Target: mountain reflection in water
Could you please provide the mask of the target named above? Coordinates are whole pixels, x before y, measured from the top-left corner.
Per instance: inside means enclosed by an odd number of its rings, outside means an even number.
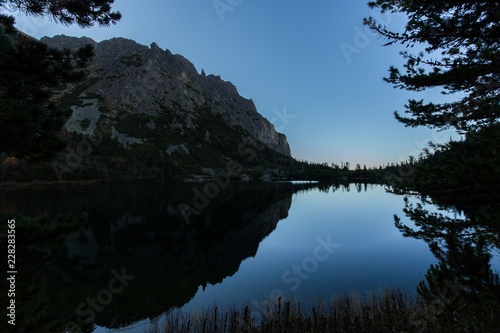
[[[282,274],[312,253],[317,236],[327,237],[330,232],[343,246],[310,277],[304,281],[295,296],[312,298],[321,293],[327,298],[334,292],[373,290],[375,281],[383,281],[390,287],[415,286],[428,267],[428,273],[418,287],[423,303],[432,305],[416,312],[411,319],[416,327],[428,328],[451,324],[489,329],[467,319],[478,317],[481,322],[494,323],[499,299],[498,274],[491,266],[499,247],[498,207],[494,202],[477,204],[470,200],[448,202],[442,198],[432,198],[434,205],[420,207],[414,199],[408,200],[404,212],[408,216],[396,220],[396,229],[389,219],[401,205],[402,197],[384,193],[383,187],[366,184],[276,183],[232,183],[202,205],[197,193],[204,193],[206,184],[171,183],[167,184],[109,184],[0,191],[0,211],[30,215],[47,214],[53,217],[62,214],[87,212],[87,221],[82,230],[61,235],[62,254],[44,263],[43,256],[24,257],[17,287],[27,293],[19,296],[19,316],[32,328],[52,322],[51,327],[64,327],[67,323],[91,320],[85,327],[91,332],[94,324],[102,328],[117,328],[148,321],[170,310],[188,305],[194,309],[208,302],[216,291],[230,292],[227,281],[233,279],[234,289],[241,269],[269,269],[268,273],[253,272],[243,278],[250,279],[258,273],[258,279],[247,285],[268,284],[259,290],[249,290],[237,296],[251,302],[268,289],[282,288],[285,292],[291,285],[282,283]],[[38,246],[51,249],[56,239],[35,237],[32,244],[23,244],[20,250]],[[449,210],[442,215],[433,215],[425,209],[437,207]],[[268,251],[253,268],[252,258],[263,249]],[[197,209],[186,221],[186,206]],[[309,193],[295,197],[292,208],[292,195],[305,191]],[[295,215],[278,225],[292,210]],[[426,252],[426,242],[435,258]],[[403,240],[402,235],[419,241]],[[273,246],[284,251],[269,251]],[[213,292],[202,296],[204,289]]]
[[[199,287],[220,282],[226,277],[234,274],[244,259],[255,255],[260,242],[275,229],[278,222],[287,216],[295,192],[317,187],[317,184],[265,183],[231,184],[210,201],[200,214],[192,214],[187,222],[180,212],[179,205],[193,205],[196,189],[203,191],[204,184],[171,183],[162,185],[154,184],[111,184],[83,187],[48,188],[38,191],[23,189],[0,192],[3,210],[33,215],[44,213],[54,216],[58,214],[87,212],[87,224],[83,230],[67,235],[65,240],[66,254],[51,265],[43,267],[43,278],[47,300],[59,318],[71,318],[80,304],[109,284],[111,278],[122,270],[129,276],[136,277],[127,284],[125,292],[112,294],[112,305],[92,312],[92,306],[81,306],[79,312],[84,320],[94,314],[96,325],[107,327],[120,327],[142,319],[156,316],[171,308],[182,306],[194,296]]]

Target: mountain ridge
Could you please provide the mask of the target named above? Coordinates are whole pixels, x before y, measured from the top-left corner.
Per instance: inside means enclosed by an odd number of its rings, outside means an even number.
[[[239,125],[249,132],[253,137],[272,149],[291,157],[291,151],[285,135],[277,132],[272,124],[258,112],[252,100],[242,97],[232,83],[212,74],[206,75],[204,71],[199,73],[191,62],[181,55],[173,54],[168,50],[163,50],[155,42],[149,47],[125,38],[117,38],[96,42],[86,36],[78,38],[60,35],[52,37],[43,37],[42,41],[52,47],[73,49],[88,44],[94,45],[96,56],[91,66],[92,71],[91,78],[100,78],[89,87],[88,91],[108,98],[115,108],[119,108],[131,113],[157,116],[166,110],[185,113],[185,118],[176,125],[182,128],[196,126],[196,107],[205,107],[215,114],[221,115],[226,124],[232,127]]]
[[[64,125],[57,135],[67,146],[53,158],[32,164],[27,160],[8,157],[0,163],[1,179],[15,182],[159,179],[180,179],[198,181],[222,177],[237,180],[266,180],[286,178],[305,167],[291,156],[291,150],[285,135],[277,132],[273,124],[259,113],[253,101],[241,96],[233,83],[223,80],[220,76],[197,71],[194,65],[185,57],[160,48],[155,42],[147,46],[125,38],[114,38],[97,42],[90,38],[60,35],[52,37],[43,37],[40,41],[53,49],[65,49],[64,54],[76,54],[79,49],[90,44],[94,49],[94,56],[83,70],[84,78],[76,83],[65,83],[50,89],[50,102],[63,116]]]

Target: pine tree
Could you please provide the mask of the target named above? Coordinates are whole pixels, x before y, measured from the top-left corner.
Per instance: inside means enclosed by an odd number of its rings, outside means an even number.
[[[417,289],[427,310],[415,321],[424,325],[418,330],[490,332],[497,328],[500,322],[499,313],[500,280],[498,274],[490,269],[491,249],[500,247],[499,219],[500,139],[500,7],[499,1],[419,1],[378,0],[369,2],[370,7],[389,12],[407,14],[407,23],[403,32],[393,32],[377,24],[373,18],[365,19],[365,24],[388,40],[386,45],[400,43],[408,47],[424,45],[424,51],[417,54],[401,52],[405,60],[404,71],[391,67],[386,81],[401,89],[420,91],[441,86],[443,93],[457,96],[454,102],[438,103],[410,100],[406,106],[406,116],[395,113],[396,118],[407,126],[424,126],[440,129],[453,128],[466,136],[464,141],[435,145],[424,151],[426,158],[410,159],[410,163],[398,168],[400,173],[394,184],[394,192],[401,194],[419,194],[423,201],[433,203],[448,214],[430,213],[421,202],[413,206],[406,197],[404,213],[413,223],[414,229],[405,225],[395,215],[395,224],[404,236],[425,240],[439,263],[431,267]],[[463,213],[463,217],[449,218],[450,211]]]
[[[369,2],[370,8],[379,8],[382,12],[405,13],[408,19],[403,32],[394,32],[378,24],[372,17],[365,19],[364,23],[387,41],[386,45],[399,43],[408,47],[412,47],[417,44],[425,46],[425,50],[417,54],[406,52],[401,53],[406,61],[403,71],[395,67],[390,68],[389,75],[385,80],[398,88],[413,91],[418,91],[441,86],[443,94],[457,94],[457,100],[453,102],[435,103],[412,99],[407,102],[405,113],[409,116],[403,116],[396,112],[395,117],[407,126],[413,127],[422,125],[441,129],[454,128],[463,133],[485,127],[497,122],[500,115],[500,1],[413,1],[378,0]]]
[[[34,161],[51,158],[65,147],[65,143],[58,135],[71,111],[57,108],[53,100],[53,89],[69,83],[81,80],[85,74],[82,70],[89,62],[94,52],[90,45],[75,51],[54,49],[41,42],[22,33],[14,27],[14,17],[0,13],[0,155],[14,157]],[[34,0],[14,1],[0,0],[0,9],[18,9],[27,14],[38,16],[46,15],[64,24],[77,24],[83,27],[88,27],[96,23],[103,26],[118,22],[121,13],[109,11],[113,0],[93,1],[44,1]]]
[[[500,157],[500,143],[496,138],[500,137],[500,125],[498,121],[500,114],[500,3],[496,1],[407,1],[378,0],[369,2],[370,8],[378,8],[384,12],[403,13],[408,17],[404,32],[394,32],[377,24],[373,18],[366,18],[364,23],[388,41],[386,45],[400,43],[408,47],[419,45],[425,46],[424,50],[416,55],[406,51],[401,54],[407,60],[403,71],[395,67],[391,67],[386,81],[401,89],[417,91],[438,87],[443,88],[443,93],[458,96],[454,102],[438,103],[419,101],[411,99],[406,106],[407,118],[395,112],[396,118],[407,126],[424,126],[440,129],[453,128],[465,135],[466,142],[432,146],[432,152],[427,151],[425,159],[410,165],[419,172],[407,172],[405,176],[411,176],[410,182],[403,186],[429,193],[445,192],[450,193],[458,190],[463,193],[482,190],[491,194],[490,188],[498,184]]]
[[[111,6],[115,0],[0,0],[0,8],[12,10],[19,10],[26,14],[36,16],[48,16],[56,21],[66,25],[76,24],[82,27],[89,27],[97,23],[101,26],[106,26],[117,23],[121,17],[121,13],[111,11]]]

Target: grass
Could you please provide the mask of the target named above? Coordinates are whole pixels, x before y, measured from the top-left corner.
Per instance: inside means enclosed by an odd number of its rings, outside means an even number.
[[[415,311],[416,297],[406,295],[397,290],[386,290],[381,296],[374,296],[370,299],[364,299],[355,295],[335,297],[328,306],[319,301],[313,309],[305,309],[300,303],[291,301],[284,301],[280,298],[266,306],[258,309],[246,305],[239,309],[234,308],[223,312],[216,305],[208,310],[189,314],[176,310],[166,315],[166,319],[164,323],[151,328],[147,333],[167,333],[174,332],[178,333],[199,332],[225,333],[236,332],[261,332],[265,333],[284,332],[294,333],[321,332],[417,332],[418,328],[413,325],[412,315]]]
[[[435,303],[442,300],[437,299],[432,302],[424,302],[419,296],[404,294],[396,289],[387,289],[382,294],[368,298],[363,298],[356,294],[346,295],[336,297],[327,305],[320,301],[312,308],[307,309],[298,302],[290,301],[284,301],[280,298],[259,309],[246,305],[239,309],[233,308],[223,312],[215,305],[208,310],[190,313],[185,313],[180,310],[175,310],[168,313],[165,320],[161,324],[157,324],[149,329],[147,333],[230,333],[234,332],[263,333],[311,333],[315,332],[320,333],[330,332],[341,333],[385,333],[392,332],[397,333],[446,332],[493,332],[498,326],[498,319],[494,316],[484,322],[479,323],[472,318],[466,321],[460,320],[453,309],[456,304],[449,304],[451,312],[436,308]]]
[[[139,67],[143,64],[141,55],[137,54],[132,54],[130,55],[122,56],[119,60],[121,63],[127,66],[132,67],[132,66]]]

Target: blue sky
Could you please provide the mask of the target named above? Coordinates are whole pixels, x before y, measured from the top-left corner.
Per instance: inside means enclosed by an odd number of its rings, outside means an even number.
[[[129,38],[146,45],[156,42],[160,47],[182,55],[191,61],[199,71],[219,75],[225,80],[233,82],[241,95],[254,101],[259,112],[275,124],[276,128],[287,135],[294,157],[319,162],[337,163],[349,161],[353,167],[357,163],[373,166],[398,161],[419,153],[428,141],[441,142],[449,140],[451,133],[420,128],[416,129],[406,128],[395,120],[392,114],[396,109],[402,111],[408,98],[415,97],[436,101],[443,98],[437,91],[414,94],[395,89],[381,79],[387,74],[389,65],[402,65],[399,46],[382,47],[383,41],[370,33],[362,24],[363,17],[381,15],[368,9],[367,0],[358,0],[338,2],[323,0],[312,1],[296,0],[292,2],[255,0],[115,0],[114,8],[122,13],[123,19],[115,26],[84,29],[74,26],[66,27],[49,20],[17,15],[17,28],[36,37],[51,36],[59,34],[90,37],[97,41],[117,37]],[[378,19],[392,29],[401,28],[404,22],[403,16],[386,14]]]

